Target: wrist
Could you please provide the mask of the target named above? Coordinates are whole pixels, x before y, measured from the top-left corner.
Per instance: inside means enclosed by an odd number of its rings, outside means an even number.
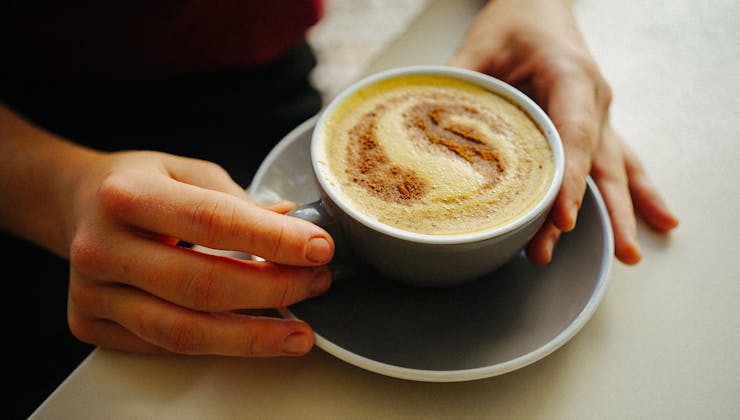
[[[4,105],[0,103],[0,200],[7,205],[0,207],[0,228],[48,249],[57,254],[66,257],[68,253],[68,239],[70,230],[74,224],[74,219],[71,204],[76,186],[87,166],[90,159],[96,152],[57,137],[35,126]]]

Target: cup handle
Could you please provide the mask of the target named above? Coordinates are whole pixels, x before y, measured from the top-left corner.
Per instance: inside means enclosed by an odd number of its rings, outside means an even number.
[[[332,273],[332,277],[334,282],[340,279],[357,275],[360,271],[360,262],[354,257],[346,243],[346,241],[336,228],[335,220],[328,212],[322,200],[319,200],[313,202],[301,205],[286,214],[286,215],[300,218],[317,225],[327,230],[334,239],[336,246],[335,257],[328,265]]]
[[[322,201],[318,199],[317,201],[301,205],[286,213],[286,215],[296,217],[317,225],[325,229],[333,224],[333,220],[326,210]],[[262,260],[261,258],[249,255],[245,255],[240,258],[243,259]]]
[[[300,218],[322,227],[326,227],[332,224],[334,221],[330,214],[327,211],[322,200],[318,200],[300,206],[285,214],[287,215]]]

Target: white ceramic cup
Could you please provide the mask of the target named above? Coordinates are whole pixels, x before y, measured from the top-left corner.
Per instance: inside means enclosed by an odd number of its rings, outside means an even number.
[[[369,76],[351,85],[334,98],[320,115],[313,133],[311,151],[313,171],[320,187],[321,197],[319,201],[306,204],[289,213],[323,226],[336,223],[338,234],[344,237],[337,243],[351,247],[353,254],[387,277],[415,286],[447,286],[471,281],[493,271],[508,261],[520,251],[544,223],[561,186],[564,169],[564,155],[561,140],[554,125],[544,111],[531,99],[509,84],[482,73],[446,66],[424,65],[392,69]],[[322,177],[318,162],[321,156],[316,139],[322,135],[324,122],[341,103],[359,89],[382,80],[411,74],[442,75],[471,82],[508,99],[523,109],[542,130],[552,149],[555,161],[554,175],[546,192],[536,204],[510,222],[485,230],[461,234],[430,235],[402,230],[382,223],[361,213],[340,197],[333,186]]]

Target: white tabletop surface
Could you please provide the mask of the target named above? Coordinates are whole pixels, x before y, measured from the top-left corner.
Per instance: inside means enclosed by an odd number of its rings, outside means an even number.
[[[582,1],[576,1],[577,15],[591,47],[615,93],[612,117],[616,126],[629,139],[680,218],[682,224],[669,236],[656,235],[643,224],[638,227],[645,259],[633,268],[615,262],[606,294],[594,317],[570,342],[547,357],[524,368],[493,378],[457,383],[425,383],[390,378],[354,367],[318,349],[301,358],[250,359],[137,355],[101,349],[95,350],[32,415],[37,419],[84,419],[377,418],[732,419],[740,418],[740,163],[740,2],[729,0]],[[366,72],[397,65],[444,62],[460,38],[477,2],[434,1],[366,68]]]

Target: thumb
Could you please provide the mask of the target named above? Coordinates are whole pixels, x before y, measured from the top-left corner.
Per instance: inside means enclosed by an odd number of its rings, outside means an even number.
[[[172,178],[178,181],[195,186],[226,193],[240,199],[251,201],[245,189],[234,181],[225,169],[216,163],[198,159],[176,156],[167,156],[170,158],[165,161],[167,171]]]
[[[287,200],[281,200],[271,204],[263,204],[257,203],[257,205],[267,209],[278,213],[285,214],[297,207],[297,203]]]
[[[469,49],[463,47],[458,49],[450,59],[445,63],[450,66],[459,67],[477,71],[481,71],[483,67],[478,55],[473,53],[469,52]]]

